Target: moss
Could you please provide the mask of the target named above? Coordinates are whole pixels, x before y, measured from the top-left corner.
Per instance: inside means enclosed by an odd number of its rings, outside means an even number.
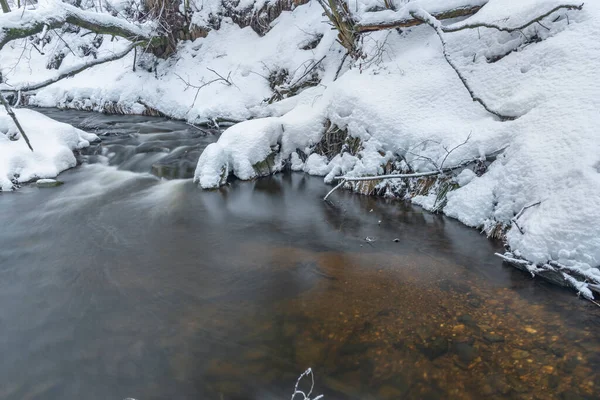
[[[269,175],[275,171],[275,158],[278,152],[273,151],[262,161],[256,163],[252,166],[258,177],[259,176],[265,176]]]

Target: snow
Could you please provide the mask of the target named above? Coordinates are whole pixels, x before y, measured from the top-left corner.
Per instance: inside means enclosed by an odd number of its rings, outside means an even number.
[[[14,183],[21,183],[44,178],[54,178],[61,172],[76,165],[76,161],[73,151],[88,146],[90,142],[98,139],[96,135],[90,134],[66,124],[55,121],[35,111],[24,109],[13,109],[24,130],[31,142],[34,152],[29,149],[22,138],[15,141],[10,141],[7,135],[18,132],[11,118],[4,112],[0,110],[0,191],[13,190]]]
[[[496,226],[511,226],[511,219],[526,205],[541,203],[524,211],[518,221],[524,232],[512,227],[505,238],[513,252],[537,265],[554,261],[600,279],[600,137],[597,130],[600,125],[600,2],[587,2],[581,10],[560,10],[519,32],[512,33],[483,28],[444,33],[448,54],[477,94],[495,111],[520,117],[513,121],[500,121],[475,103],[443,55],[439,38],[430,26],[422,25],[399,32],[392,30],[366,34],[362,43],[366,58],[352,63],[349,59],[340,67],[344,51],[336,41],[336,33],[324,22],[319,4],[312,2],[284,13],[272,23],[273,28],[262,38],[249,27],[241,29],[225,16],[219,30],[211,29],[207,37],[180,44],[176,57],[159,63],[156,71],[131,70],[132,56],[92,69],[41,90],[30,100],[33,105],[102,109],[102,105],[112,101],[133,112],[149,105],[171,116],[195,122],[218,117],[246,121],[232,126],[200,156],[194,180],[203,188],[217,188],[230,173],[241,179],[253,179],[266,171],[258,166],[270,158],[269,173],[281,170],[288,162],[292,169],[322,176],[330,183],[336,175],[358,176],[384,174],[386,164],[402,157],[417,172],[433,170],[505,149],[481,177],[467,169],[454,177],[459,189],[449,192],[443,212],[469,226],[490,231]],[[524,24],[534,15],[544,14],[560,4],[580,5],[574,1],[539,0],[491,0],[475,15],[460,21],[443,21],[446,32],[472,24],[489,24],[512,28]],[[394,1],[397,11],[365,12],[382,3],[378,1],[348,1],[350,10],[357,10],[361,24],[410,16],[410,11],[423,9],[433,14],[451,5],[465,7],[485,4],[478,0]],[[68,55],[58,72],[46,70],[44,55],[28,54],[28,68],[12,68],[23,48],[8,45],[0,54],[3,75],[12,86],[35,79],[46,79],[82,60]],[[303,90],[296,96],[269,105],[263,101],[273,94],[267,78],[273,72],[287,68],[291,81],[301,76],[309,63],[325,57],[317,70],[321,85]],[[327,120],[363,142],[357,155],[346,153],[330,158],[310,152],[325,132]],[[223,8],[218,0],[204,0],[191,20],[202,27]],[[99,56],[124,49],[128,41],[106,41],[99,50]],[[429,209],[434,207],[435,195],[414,197],[413,201]],[[188,85],[200,86],[217,78],[213,70],[230,79],[230,84],[218,80],[198,90]],[[316,48],[307,51],[300,48],[318,35],[324,35]],[[29,156],[22,140],[9,143],[22,151],[19,159]],[[4,155],[0,160],[0,177],[9,177]],[[264,3],[243,1],[237,7],[262,7]],[[469,141],[448,154],[448,150],[460,145],[471,134]],[[60,168],[52,167],[54,172],[37,176],[54,176]],[[340,77],[333,81],[339,67]]]

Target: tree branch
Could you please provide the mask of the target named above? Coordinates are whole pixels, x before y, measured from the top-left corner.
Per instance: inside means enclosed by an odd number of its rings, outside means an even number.
[[[159,46],[166,38],[154,36],[154,25],[138,25],[113,16],[80,9],[65,3],[52,3],[21,15],[18,10],[0,15],[0,49],[10,41],[27,37],[42,32],[46,29],[54,29],[62,27],[66,23],[72,24],[97,33],[118,36],[134,41],[141,41],[146,42],[153,46]]]
[[[91,67],[115,60],[121,59],[131,52],[135,47],[144,42],[136,42],[131,44],[125,49],[123,51],[106,56],[78,66],[71,67],[62,72],[58,75],[54,77],[38,83],[26,86],[21,86],[9,89],[7,88],[0,88],[1,91],[5,91],[26,92],[36,90],[57,82],[61,80],[75,75]]]
[[[483,100],[482,98],[475,94],[475,93],[466,79],[455,64],[451,59],[446,49],[446,43],[444,35],[443,25],[429,13],[422,9],[420,10],[414,10],[409,13],[416,19],[420,19],[425,23],[433,28],[438,36],[442,45],[443,56],[447,62],[455,72],[463,85],[467,90],[473,101],[478,102],[486,111],[504,121],[516,119],[518,116],[503,114],[490,108]]]
[[[440,175],[459,169],[464,168],[469,165],[482,160],[494,159],[506,149],[505,147],[487,155],[463,161],[453,166],[439,169],[432,171],[414,173],[404,174],[393,174],[373,176],[363,176],[357,177],[339,176],[332,178],[335,180],[340,180],[341,182],[328,192],[324,198],[325,201],[334,192],[348,182],[369,181],[391,179],[405,179],[426,177]],[[462,144],[456,147],[459,148]]]
[[[538,23],[545,18],[557,11],[562,9],[569,10],[581,10],[584,4],[583,3],[579,5],[559,5],[535,18],[517,27],[503,27],[498,25],[485,23],[462,24],[460,23],[448,26],[443,26],[442,29],[445,32],[455,32],[467,29],[474,29],[482,27],[493,29],[506,32],[513,32],[520,31],[536,23]]]
[[[388,29],[405,28],[423,24],[422,20],[412,17],[414,18],[403,18],[393,21],[378,22],[365,24],[358,23],[354,26],[355,30],[358,34],[369,32]],[[462,7],[436,13],[431,13],[437,20],[441,20],[471,16],[478,12],[483,6],[473,6],[471,7]]]
[[[12,109],[2,94],[1,92],[0,95],[0,101],[4,107],[7,113],[11,118],[15,124],[17,128],[25,140],[26,143],[29,148],[32,152],[34,151],[28,137],[22,127]]]

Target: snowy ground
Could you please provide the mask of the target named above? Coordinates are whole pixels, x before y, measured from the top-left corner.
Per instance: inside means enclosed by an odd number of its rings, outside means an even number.
[[[282,14],[263,38],[249,28],[242,29],[226,19],[206,37],[182,44],[175,57],[158,64],[156,72],[132,71],[132,56],[96,68],[39,91],[30,101],[32,105],[80,107],[99,110],[107,102],[115,102],[131,112],[140,112],[145,104],[174,117],[196,122],[218,117],[246,121],[229,128],[218,142],[208,147],[198,163],[196,178],[202,188],[212,188],[224,183],[224,177],[231,173],[242,179],[251,179],[261,172],[254,167],[269,158],[267,171],[277,171],[289,160],[293,169],[324,176],[328,183],[337,175],[357,176],[383,174],[385,164],[403,157],[416,171],[428,171],[442,163],[450,149],[471,138],[444,160],[445,166],[506,149],[481,177],[465,171],[460,175],[459,188],[449,193],[443,212],[470,226],[489,231],[499,225],[512,226],[505,237],[514,255],[533,262],[528,267],[534,273],[557,264],[589,277],[589,283],[600,280],[600,96],[600,3],[587,2],[581,11],[559,11],[520,32],[511,33],[483,28],[445,34],[448,53],[474,89],[493,110],[519,117],[515,120],[501,122],[475,103],[443,56],[441,42],[431,27],[423,25],[399,32],[392,30],[365,35],[363,45],[368,58],[356,63],[344,62],[339,79],[333,81],[344,53],[315,1]],[[454,24],[484,22],[513,27],[564,2],[552,0],[491,0],[475,17]],[[10,85],[47,78],[58,72],[46,69],[44,55],[28,52],[27,67],[11,68],[22,55],[19,42],[11,49],[5,48],[0,55],[3,74]],[[269,105],[263,101],[273,94],[267,77],[283,67],[290,72],[289,84],[301,79],[309,65],[325,57],[317,69],[321,83],[293,97]],[[354,156],[347,153],[331,159],[310,152],[321,138],[327,120],[362,140],[362,150]],[[99,52],[119,51],[127,44],[118,40],[103,44]],[[411,200],[430,209],[434,207],[435,193]],[[444,1],[430,0],[419,2],[426,10],[435,11]],[[510,221],[526,206],[540,202],[518,216],[519,231]],[[315,48],[304,50],[307,44],[324,35]],[[411,10],[402,8],[407,1],[397,1],[400,14]],[[384,10],[378,19],[398,16]],[[219,80],[197,89],[221,75],[230,81]],[[78,60],[67,56],[64,68]],[[352,9],[365,9],[368,3],[362,2]],[[298,149],[310,156],[304,163]],[[199,12],[197,20],[207,17]]]

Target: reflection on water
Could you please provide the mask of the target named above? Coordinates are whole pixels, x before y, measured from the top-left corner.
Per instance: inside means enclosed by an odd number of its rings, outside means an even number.
[[[100,158],[87,156],[87,161],[102,163],[83,166],[60,175],[66,185],[48,190],[26,187],[16,193],[0,195],[0,351],[0,398],[5,399],[265,399],[289,398],[298,375],[310,365],[316,373],[316,391],[331,399],[475,399],[486,398],[563,399],[596,398],[600,352],[599,310],[572,295],[503,266],[492,255],[498,246],[454,221],[398,203],[337,192],[333,206],[320,201],[328,189],[320,179],[289,173],[253,182],[236,182],[218,191],[201,192],[188,180],[163,181],[137,168],[143,164],[150,173],[151,163],[139,156],[135,168],[124,168],[129,159],[122,154],[148,141],[146,135],[183,132],[177,141],[196,135],[205,147],[215,136],[200,136],[181,123],[145,118],[94,116],[96,126],[107,131]],[[53,111],[55,117],[77,122],[90,114]],[[174,148],[164,136],[167,156]]]

